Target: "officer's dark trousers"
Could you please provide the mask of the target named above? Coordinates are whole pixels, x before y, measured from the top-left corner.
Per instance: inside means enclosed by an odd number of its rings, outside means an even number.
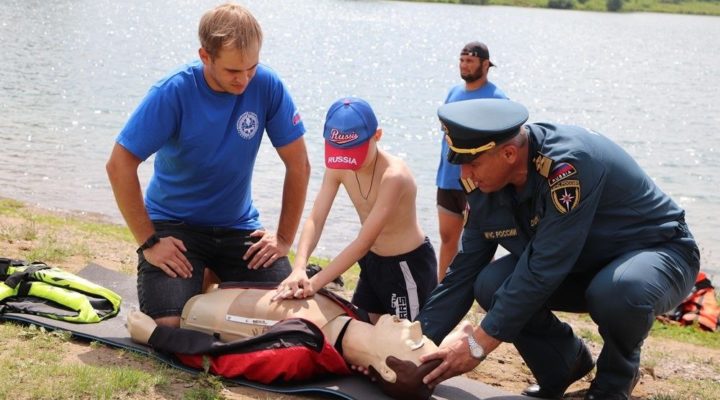
[[[588,312],[597,325],[604,342],[602,350],[597,361],[597,372],[594,384],[604,388],[627,390],[639,368],[641,346],[649,331],[656,315],[669,311],[683,300],[693,286],[700,265],[695,248],[673,245],[630,252],[614,260],[598,271],[586,274],[571,274],[551,297],[547,305],[532,317],[513,343],[525,361],[540,385],[555,386],[569,378],[569,370],[583,344],[574,334],[568,324],[559,321],[551,311]],[[513,271],[518,260],[515,256],[509,255],[496,260],[485,267],[477,277],[474,287],[475,296],[481,306],[487,310],[492,307],[493,295]]]

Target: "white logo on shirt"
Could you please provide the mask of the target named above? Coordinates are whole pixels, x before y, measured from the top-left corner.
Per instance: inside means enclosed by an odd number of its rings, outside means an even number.
[[[258,129],[259,123],[258,118],[256,114],[252,112],[244,112],[238,119],[236,126],[239,135],[243,138],[248,140],[253,138],[256,133]]]

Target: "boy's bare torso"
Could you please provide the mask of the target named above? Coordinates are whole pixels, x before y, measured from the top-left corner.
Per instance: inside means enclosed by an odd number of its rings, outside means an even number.
[[[368,168],[357,172],[346,170],[334,170],[348,194],[363,224],[374,207],[392,207],[388,217],[384,222],[382,230],[371,247],[371,251],[382,256],[393,256],[407,253],[417,248],[423,243],[425,236],[417,221],[416,206],[417,187],[411,172],[403,160],[380,150],[378,156],[377,165],[372,179],[373,168]],[[387,199],[388,191],[392,199],[397,199],[394,203],[385,205],[377,203],[378,197],[383,197]],[[390,187],[387,182],[392,179],[400,181],[400,187],[394,186]]]

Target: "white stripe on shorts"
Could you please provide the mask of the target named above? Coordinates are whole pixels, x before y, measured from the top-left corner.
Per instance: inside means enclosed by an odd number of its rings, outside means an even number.
[[[406,261],[401,261],[399,264],[404,277],[405,285],[408,294],[409,316],[409,320],[413,322],[415,318],[419,313],[420,309],[418,292],[416,283],[410,270],[410,268]]]

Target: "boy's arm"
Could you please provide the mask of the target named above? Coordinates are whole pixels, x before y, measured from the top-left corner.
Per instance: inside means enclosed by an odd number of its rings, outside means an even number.
[[[334,171],[326,169],[320,189],[315,199],[312,210],[303,227],[299,241],[293,269],[296,270],[300,269],[304,271],[311,253],[313,252],[321,236],[323,228],[337,193],[341,181],[339,175]]]
[[[369,251],[387,223],[397,212],[401,199],[407,190],[408,178],[400,174],[394,174],[383,177],[381,181],[377,198],[362,226],[358,235],[345,249],[317,274],[310,279],[311,285],[304,291],[304,296],[310,296],[346,271]]]
[[[340,180],[338,174],[331,170],[326,170],[323,179],[320,190],[316,196],[312,210],[309,216],[303,226],[293,266],[293,270],[291,274],[279,284],[272,301],[280,300],[284,298],[301,297],[305,286],[310,285],[306,273],[306,268],[310,255],[315,248],[319,240],[326,220],[337,193],[340,184]]]

